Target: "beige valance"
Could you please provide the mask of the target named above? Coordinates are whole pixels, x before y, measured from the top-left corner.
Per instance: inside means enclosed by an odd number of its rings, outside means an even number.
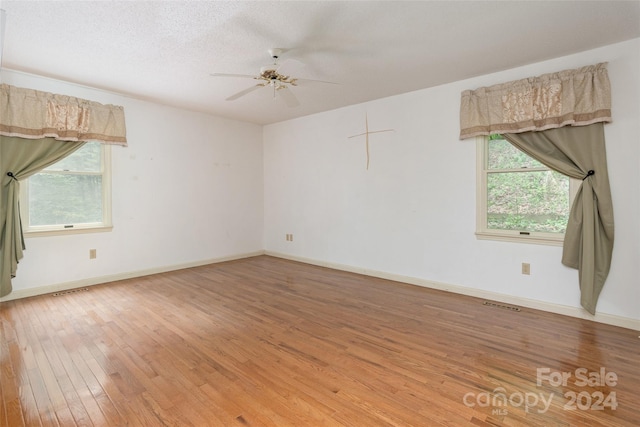
[[[611,92],[606,63],[600,63],[595,65],[553,73],[492,86],[462,92],[461,99],[460,122],[461,127],[460,140],[480,135],[488,135],[496,133],[520,133],[530,131],[537,131],[566,126],[580,126],[611,121]]]
[[[124,110],[122,106],[106,105],[87,100],[1,84],[0,89],[0,135],[30,139],[37,139],[49,137],[64,141],[97,141],[110,144],[127,145]]]

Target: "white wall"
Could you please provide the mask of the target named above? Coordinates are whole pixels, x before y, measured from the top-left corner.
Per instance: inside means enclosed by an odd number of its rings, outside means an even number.
[[[5,70],[1,73],[3,83],[124,106],[129,147],[112,146],[112,176],[113,232],[76,235],[27,238],[25,256],[18,266],[17,276],[12,282],[15,296],[36,293],[38,288],[73,282],[90,282],[132,273],[166,269],[175,266],[243,255],[262,251],[263,228],[262,127],[168,107],[46,78]],[[97,248],[97,259],[89,260],[89,249]]]
[[[265,249],[269,252],[328,265],[337,265],[465,287],[471,290],[527,299],[579,310],[578,272],[560,264],[562,247],[477,240],[475,236],[475,142],[458,140],[460,91],[607,61],[612,88],[614,122],[605,127],[616,227],[616,239],[611,271],[597,307],[599,313],[640,320],[640,174],[640,151],[638,141],[640,131],[640,39],[626,42],[519,68],[271,125],[264,127]],[[347,139],[364,131],[366,113],[370,130],[395,129],[391,132],[370,135],[371,165],[365,170],[365,137]],[[531,276],[521,275],[521,262],[531,263]],[[294,233],[294,242],[285,241],[285,233]]]

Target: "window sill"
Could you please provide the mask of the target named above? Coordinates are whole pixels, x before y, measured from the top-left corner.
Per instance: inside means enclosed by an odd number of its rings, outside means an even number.
[[[559,236],[549,235],[541,233],[529,235],[522,235],[513,233],[509,233],[493,231],[483,231],[475,233],[477,239],[482,240],[507,241],[506,242],[534,244],[556,246],[563,246],[564,240],[564,235]]]
[[[39,229],[35,227],[23,231],[24,238],[36,237],[59,236],[73,234],[82,234],[106,232],[111,232],[113,228],[113,225],[103,226],[99,226],[78,226],[71,228],[65,228],[51,229],[53,228]]]

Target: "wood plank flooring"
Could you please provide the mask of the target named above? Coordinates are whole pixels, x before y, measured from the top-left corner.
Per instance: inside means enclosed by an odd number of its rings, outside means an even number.
[[[528,309],[519,312],[483,305],[483,300],[264,256],[105,284],[59,296],[45,295],[0,304],[0,426],[415,426],[638,426],[640,419],[640,345],[639,332]],[[537,384],[538,369],[546,369],[544,378]],[[561,374],[570,375],[562,385]]]

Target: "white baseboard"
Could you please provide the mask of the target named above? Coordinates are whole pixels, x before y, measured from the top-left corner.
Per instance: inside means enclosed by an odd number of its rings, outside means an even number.
[[[266,250],[263,254],[271,256],[339,270],[420,286],[499,302],[569,316],[640,331],[640,320],[603,313],[592,315],[582,308],[567,306],[519,297],[472,288],[456,285],[441,283],[413,277],[400,275],[335,263],[322,261]]]
[[[100,284],[188,268],[263,255],[267,255],[318,266],[370,276],[460,294],[544,311],[640,331],[640,320],[602,313],[590,314],[583,309],[524,298],[456,285],[441,283],[418,278],[341,264],[323,261],[271,251],[256,251],[254,252],[167,266],[97,277],[16,291],[0,299],[1,302],[41,295]]]
[[[249,253],[239,254],[223,257],[167,266],[103,276],[84,279],[76,281],[68,282],[21,290],[16,290],[4,297],[0,298],[0,302],[2,302],[57,292],[111,282],[166,272],[212,264],[263,255],[265,251],[258,251]]]

